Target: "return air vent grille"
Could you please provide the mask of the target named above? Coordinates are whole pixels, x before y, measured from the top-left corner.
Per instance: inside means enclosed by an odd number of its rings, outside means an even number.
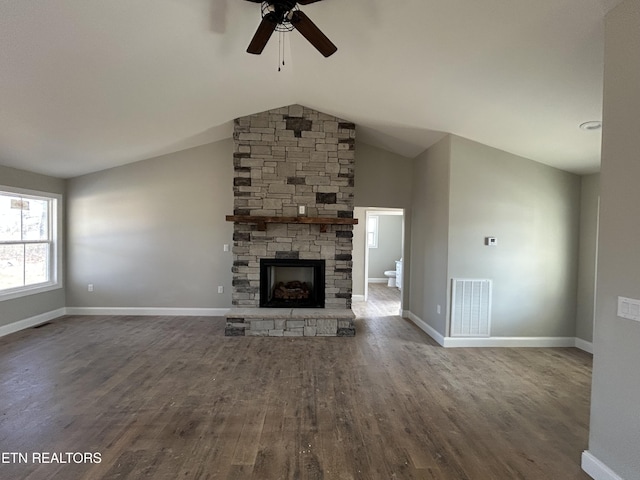
[[[492,282],[488,279],[453,279],[452,290],[451,329],[451,336],[478,337],[490,337],[491,304],[492,293]]]

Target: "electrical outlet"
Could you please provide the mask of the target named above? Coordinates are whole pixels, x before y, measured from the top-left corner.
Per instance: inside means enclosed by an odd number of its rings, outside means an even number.
[[[220,294],[224,293],[224,287],[222,286],[218,286],[218,294]]]
[[[229,244],[224,244],[223,247],[223,251],[225,252],[229,252]]]
[[[88,284],[88,292],[93,292],[94,290],[94,285],[92,284]]]
[[[437,314],[441,314],[441,305],[438,304],[437,307]]]

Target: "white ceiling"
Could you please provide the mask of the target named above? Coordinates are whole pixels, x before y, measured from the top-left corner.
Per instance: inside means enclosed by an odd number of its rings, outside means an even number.
[[[0,164],[61,177],[75,176],[230,137],[233,118],[297,103],[356,122],[360,140],[413,158],[449,132],[578,174],[599,169],[600,133],[579,130],[580,123],[601,118],[603,62],[603,16],[621,0],[328,0],[300,7],[338,47],[338,52],[326,60],[296,31],[284,35],[286,66],[277,72],[278,38],[275,34],[260,57],[244,52],[260,20],[260,5],[242,0],[8,0],[0,1]]]

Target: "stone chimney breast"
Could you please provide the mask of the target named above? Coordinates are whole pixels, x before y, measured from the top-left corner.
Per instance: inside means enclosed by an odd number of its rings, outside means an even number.
[[[234,307],[227,318],[227,335],[298,336],[352,336],[355,332],[351,307],[352,281],[352,250],[353,226],[348,224],[320,225],[301,223],[269,223],[261,225],[236,222],[234,226],[232,299]],[[234,215],[258,217],[297,217],[302,206],[306,217],[353,219],[355,143],[355,124],[299,105],[293,105],[235,119],[234,124],[234,184]],[[260,260],[265,259],[324,260],[324,295],[325,309],[314,313],[291,308],[289,313],[277,309],[260,308]]]

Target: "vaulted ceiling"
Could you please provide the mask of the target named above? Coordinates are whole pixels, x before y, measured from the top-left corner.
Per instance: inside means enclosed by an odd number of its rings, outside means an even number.
[[[599,169],[601,133],[578,129],[582,122],[601,119],[603,62],[603,15],[620,0],[394,0],[325,0],[300,7],[339,48],[335,55],[325,59],[297,32],[274,35],[260,57],[244,52],[261,18],[259,4],[241,0],[18,0],[0,2],[0,164],[61,177],[71,177],[230,137],[233,118],[282,106],[298,103],[357,123],[358,139],[412,159],[449,132],[575,173],[588,173]],[[278,72],[278,52],[281,39],[285,50],[285,66]]]

